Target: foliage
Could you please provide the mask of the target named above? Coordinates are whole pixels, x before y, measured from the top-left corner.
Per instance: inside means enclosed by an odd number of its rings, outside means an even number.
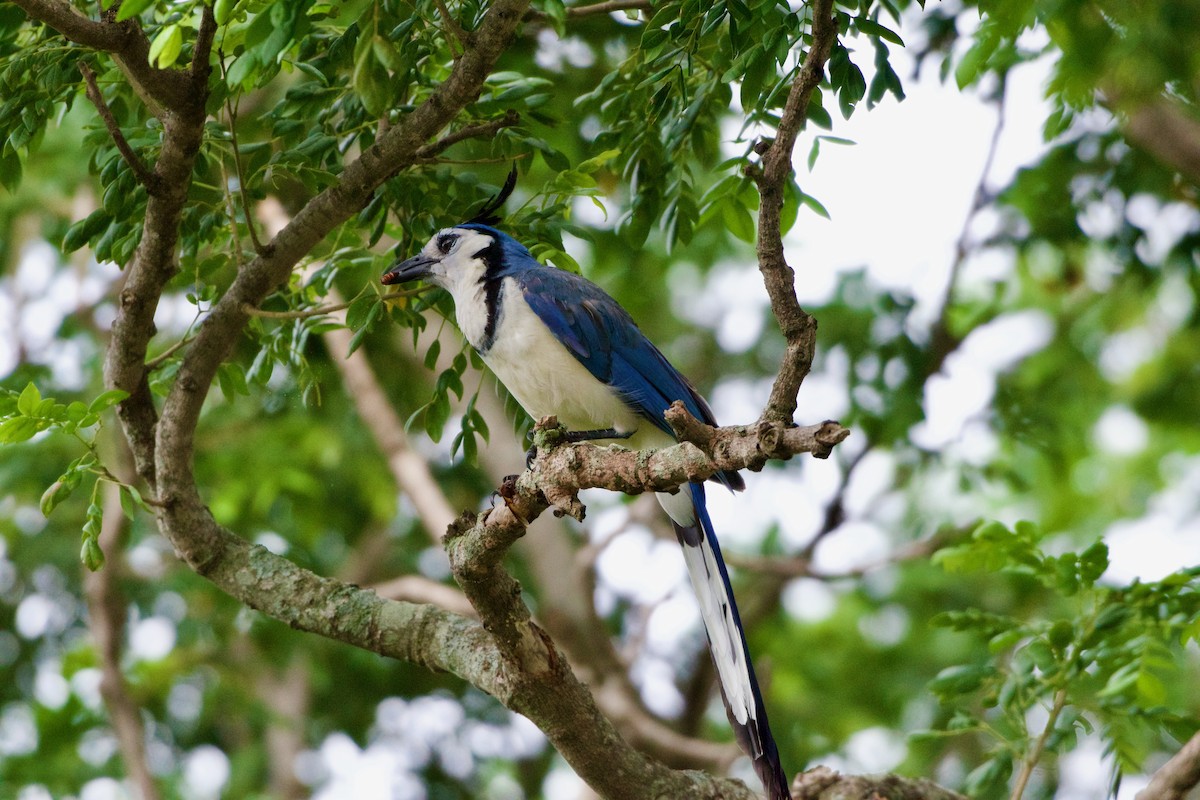
[[[1106,543],[1120,524],[1145,518],[1196,475],[1200,394],[1200,227],[1195,220],[1197,177],[1177,173],[1126,140],[1124,124],[1142,104],[1167,98],[1194,118],[1199,27],[1189,2],[970,2],[946,7],[859,0],[835,6],[839,33],[785,197],[784,227],[801,233],[830,212],[806,187],[849,117],[903,99],[904,43],[959,90],[1002,102],[1013,70],[1051,60],[1046,152],[980,201],[996,226],[959,258],[946,306],[929,317],[911,292],[881,285],[869,266],[841,271],[832,293],[807,308],[821,323],[814,377],[837,387],[844,409],[803,408],[813,419],[837,415],[856,434],[832,464],[772,465],[760,479],[803,484],[836,472],[846,483],[833,499],[814,491],[799,504],[825,518],[798,534],[793,501],[736,544],[774,556],[811,556],[830,539],[869,530],[887,539],[895,555],[867,575],[817,576],[832,608],[821,619],[790,613],[778,600],[815,583],[813,576],[742,572],[737,587],[756,653],[771,667],[767,701],[788,767],[847,753],[857,733],[877,729],[904,743],[896,771],[936,777],[977,797],[1055,795],[1060,760],[1098,738],[1118,775],[1138,774],[1197,730],[1198,570],[1190,566],[1156,580],[1115,580]],[[453,508],[476,508],[520,459],[507,423],[526,423],[483,376],[478,358],[453,335],[450,300],[440,291],[386,293],[376,279],[396,254],[410,254],[438,228],[471,216],[515,162],[522,179],[503,226],[547,264],[584,273],[610,291],[698,386],[759,394],[781,358],[773,321],[740,353],[718,345],[719,318],[680,322],[673,313],[730,272],[751,283],[757,192],[744,171],[776,126],[811,36],[811,7],[750,0],[674,0],[614,15],[577,14],[558,0],[540,0],[476,99],[440,135],[448,139],[387,180],[268,296],[219,370],[197,430],[196,477],[216,521],[316,572],[367,586],[414,574],[449,585],[444,559],[388,472],[388,457],[346,392],[339,362],[363,353]],[[10,3],[0,6],[0,257],[13,316],[45,313],[54,324],[50,343],[17,326],[0,409],[0,784],[45,787],[56,797],[126,772],[97,689],[103,655],[90,639],[80,561],[118,586],[130,628],[122,671],[145,720],[152,770],[170,797],[191,792],[188,766],[213,746],[226,754],[228,796],[283,796],[335,781],[327,753],[350,737],[353,754],[406,753],[394,774],[434,797],[474,797],[511,790],[538,797],[561,766],[495,702],[451,677],[298,634],[217,592],[166,550],[109,411],[127,393],[103,390],[104,345],[121,287],[98,263],[129,267],[142,240],[151,195],[87,97],[79,63],[91,69],[122,137],[144,165],[161,157],[165,130],[113,57],[76,45]],[[148,356],[150,387],[162,408],[200,324],[287,217],[298,213],[444,84],[490,4],[384,0],[218,0],[207,114],[180,221],[177,259]],[[618,637],[647,696],[664,664],[679,678],[682,733],[726,738],[697,641],[649,642],[657,605],[604,571],[604,553],[656,544],[623,506],[620,532],[592,545],[576,529],[560,531],[590,578],[570,588],[597,604],[605,631]],[[997,324],[1030,316],[1046,323],[1045,342],[995,373],[995,392],[969,426],[987,447],[919,443],[933,381]],[[205,8],[201,1],[78,4],[83,13],[139,21],[152,65],[182,73],[193,59]],[[104,288],[46,309],[22,294],[24,244],[41,239],[62,251],[51,282]],[[529,552],[513,566],[533,607],[551,615],[561,598]],[[1129,450],[1106,448],[1097,432],[1113,412],[1133,421],[1145,441]],[[129,520],[115,552],[99,548],[110,488]],[[261,740],[292,729],[291,752],[313,768],[297,779]],[[871,504],[846,503],[873,461],[888,477]],[[420,727],[422,708],[461,714],[462,733]],[[915,541],[937,551],[932,560],[901,557]],[[999,274],[973,268],[990,256],[1005,264]],[[329,333],[346,328],[350,343],[333,350]],[[156,651],[151,634],[167,629],[168,649]]]

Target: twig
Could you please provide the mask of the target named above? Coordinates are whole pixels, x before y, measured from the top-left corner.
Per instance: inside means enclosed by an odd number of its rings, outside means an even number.
[[[239,196],[241,201],[243,214],[254,251],[261,256],[266,252],[264,246],[258,237],[257,231],[246,186],[245,177],[240,157],[240,152],[236,130],[237,124],[237,112],[235,104],[227,96],[225,106],[229,121],[230,144],[238,183]],[[220,62],[223,76],[225,72],[224,58]]]
[[[648,0],[605,0],[607,1],[587,5],[571,6],[564,9],[567,19],[578,19],[620,11],[635,10],[648,13],[653,10],[653,4]],[[525,16],[525,22],[544,22],[549,19],[544,13],[531,10]]]
[[[648,0],[606,0],[608,1],[588,5],[567,7],[566,12],[567,18],[577,18],[626,10],[635,10],[648,12],[652,10],[653,6]]]
[[[157,356],[145,362],[145,370],[147,374],[151,373],[164,363],[168,359],[178,351],[190,343],[194,336],[194,334],[184,337],[170,346]]]
[[[953,260],[938,316],[930,328],[930,357],[925,369],[925,375],[930,376],[938,372],[947,358],[961,344],[961,340],[952,334],[949,327],[949,312],[963,267],[969,254],[970,229],[978,214],[992,198],[987,189],[987,180],[995,160],[1001,135],[1005,125],[1005,92],[1007,83],[1002,73],[994,100],[997,108],[997,115],[986,156],[972,198],[971,206],[963,222],[955,247]]]
[[[1020,800],[1033,771],[1041,757],[1047,742],[1066,703],[1067,691],[1066,687],[1062,687],[1056,692],[1051,710],[1046,723],[1041,733],[1023,762],[1011,793],[1010,800]]]
[[[806,545],[800,553],[799,558],[806,562],[811,563],[817,547],[823,540],[834,532],[845,520],[845,497],[851,479],[855,471],[865,456],[872,449],[869,442],[857,454],[853,456],[844,469],[835,494],[825,508],[822,526],[815,535]]]
[[[319,316],[347,309],[354,301],[331,304],[310,309],[287,311],[268,311],[246,304],[242,309],[247,314],[253,316],[272,319],[301,319]],[[422,287],[417,289],[392,291],[379,296],[379,300],[386,301],[417,296],[430,290],[431,287]]]
[[[213,7],[211,3],[204,3],[202,7],[201,21],[194,47],[191,69],[194,81],[206,81],[211,70],[210,60],[212,47],[217,29]]]
[[[1136,800],[1183,800],[1192,788],[1200,782],[1200,733],[1197,733],[1172,757],[1160,768],[1155,772],[1148,785],[1136,795]]]
[[[449,134],[435,142],[423,146],[416,151],[417,158],[423,160],[432,158],[457,143],[472,138],[487,136],[492,136],[501,129],[517,125],[520,121],[520,116],[515,110],[509,110],[504,117],[484,123],[480,123],[466,126]]]
[[[825,66],[837,35],[837,28],[832,12],[833,0],[814,0],[812,7],[812,42],[787,98],[777,129],[776,137],[769,145],[761,146],[762,166],[750,165],[746,171],[756,182],[760,196],[760,207],[757,246],[757,258],[773,311],[786,343],[786,350],[763,415],[765,421],[790,422],[796,410],[796,399],[801,384],[811,368],[815,347],[816,321],[800,307],[794,285],[794,271],[786,262],[782,244],[781,221],[785,185],[792,171],[792,154],[796,138],[807,117],[807,108],[812,93],[823,79]]]
[[[151,194],[155,194],[162,190],[162,180],[144,164],[128,142],[103,97],[97,83],[95,74],[85,61],[80,61],[77,65],[85,80],[87,96],[95,107],[119,152],[131,168],[138,182]]]
[[[762,574],[785,578],[805,577],[828,582],[860,578],[869,573],[884,567],[926,558],[943,547],[947,538],[938,534],[929,538],[914,542],[875,562],[838,573],[827,573],[813,570],[811,556],[801,555],[789,557],[747,556],[733,552],[724,554],[728,565]]]
[[[460,53],[469,46],[469,36],[455,18],[454,18],[443,0],[435,0],[435,4],[442,19],[445,27],[460,47]]]

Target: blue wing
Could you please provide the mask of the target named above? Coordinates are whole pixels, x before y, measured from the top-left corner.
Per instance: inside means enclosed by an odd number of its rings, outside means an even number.
[[[678,399],[695,418],[716,426],[714,415],[705,400],[642,333],[625,310],[598,286],[575,274],[548,267],[541,267],[521,271],[513,275],[523,290],[525,300],[541,320],[593,376],[615,390],[633,410],[667,434],[674,435],[664,416],[666,409]],[[722,472],[715,477],[727,486],[739,490],[745,485],[736,472]]]

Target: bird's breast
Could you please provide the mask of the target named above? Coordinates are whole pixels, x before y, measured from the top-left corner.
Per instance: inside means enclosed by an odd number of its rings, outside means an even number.
[[[599,380],[570,353],[525,301],[520,287],[510,280],[505,280],[500,300],[501,312],[490,348],[480,354],[496,376],[534,420],[553,413],[570,430],[591,430],[612,427],[622,431],[635,431],[640,423],[638,417],[611,387]]]

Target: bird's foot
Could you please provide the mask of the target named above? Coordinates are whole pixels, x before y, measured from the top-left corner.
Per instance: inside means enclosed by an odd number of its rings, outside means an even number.
[[[634,431],[629,431],[623,432],[613,428],[606,428],[604,429],[599,429],[580,431],[566,431],[564,435],[564,440],[569,443],[574,443],[607,439],[628,439],[633,435]]]
[[[571,431],[560,428],[556,432],[556,439],[551,439],[550,446],[562,443],[571,444],[575,443],[608,439],[628,439],[633,435],[633,431],[619,431],[613,428]],[[538,452],[538,438],[535,434],[530,436],[533,442],[527,450],[525,456],[525,463],[526,469],[531,469]]]

